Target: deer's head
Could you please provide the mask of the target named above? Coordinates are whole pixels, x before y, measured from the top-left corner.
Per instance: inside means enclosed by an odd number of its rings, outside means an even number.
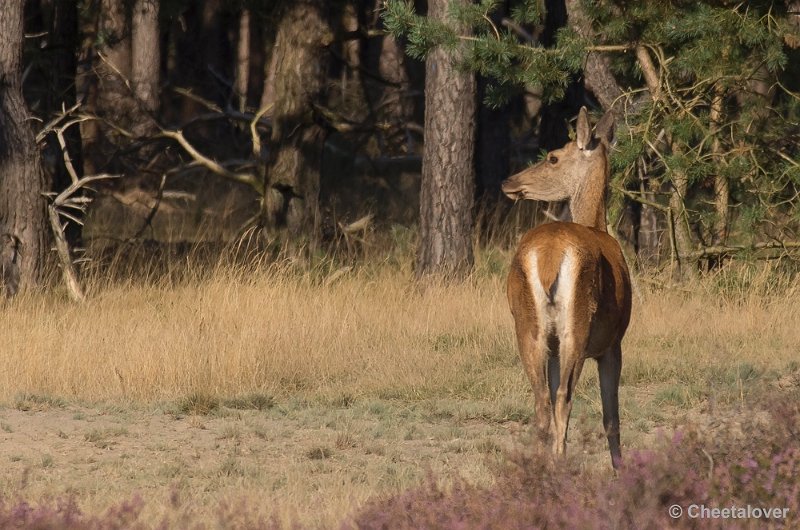
[[[601,225],[605,225],[604,197],[608,176],[607,152],[613,139],[614,127],[613,115],[608,111],[598,123],[594,131],[590,127],[586,107],[581,107],[576,126],[576,139],[560,149],[551,151],[544,160],[506,179],[502,184],[502,192],[511,199],[525,199],[549,201],[569,200],[573,221],[594,226],[598,218],[597,208],[603,207]]]

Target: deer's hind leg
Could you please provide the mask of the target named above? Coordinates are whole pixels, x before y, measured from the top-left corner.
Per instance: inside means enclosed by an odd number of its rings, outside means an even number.
[[[621,343],[617,342],[608,349],[598,360],[598,371],[603,413],[603,423],[607,438],[613,467],[618,468],[621,463],[619,405],[618,393],[622,362]]]
[[[559,355],[560,367],[560,379],[554,404],[554,417],[553,448],[555,454],[562,456],[566,454],[566,444],[567,434],[574,396],[574,391],[580,376],[584,362],[583,352],[586,345],[576,344],[574,340],[566,339],[562,341]]]
[[[533,389],[534,397],[535,422],[540,440],[544,443],[549,443],[551,431],[552,413],[552,408],[548,383],[548,356],[547,343],[539,338],[535,324],[531,327],[529,318],[518,317],[515,322],[520,356],[526,373]]]

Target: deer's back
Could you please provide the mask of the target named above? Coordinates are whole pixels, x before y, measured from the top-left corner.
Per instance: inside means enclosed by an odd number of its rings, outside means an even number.
[[[560,323],[568,320],[570,327],[589,334],[590,356],[600,355],[613,341],[622,339],[629,323],[631,307],[631,290],[629,273],[619,243],[605,232],[571,222],[558,222],[541,225],[527,232],[522,238],[510,269],[508,281],[508,299],[518,328],[529,329],[535,333],[538,325],[553,326],[552,333],[560,334]]]

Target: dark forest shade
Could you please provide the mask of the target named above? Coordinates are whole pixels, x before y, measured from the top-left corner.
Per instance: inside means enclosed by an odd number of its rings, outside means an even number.
[[[798,136],[800,108],[800,18],[797,0],[738,3],[523,0],[433,2],[398,0],[324,0],[226,2],[222,0],[34,0],[4,4],[4,25],[24,7],[24,31],[3,32],[4,53],[16,53],[3,80],[4,158],[2,220],[10,253],[22,268],[40,252],[29,239],[47,239],[48,226],[18,221],[16,212],[39,211],[14,197],[11,182],[26,186],[26,197],[39,202],[40,192],[62,192],[71,182],[69,158],[78,177],[107,172],[121,177],[81,192],[86,199],[100,199],[88,206],[86,231],[80,213],[65,228],[74,252],[85,246],[90,260],[98,247],[140,241],[232,241],[258,224],[261,243],[334,250],[349,236],[343,230],[356,218],[374,219],[363,246],[381,240],[395,224],[419,226],[417,272],[460,276],[471,268],[473,242],[501,245],[516,238],[515,223],[527,213],[496,196],[499,179],[536,161],[544,150],[562,145],[578,106],[614,111],[620,133],[611,156],[610,223],[615,234],[626,240],[633,266],[673,268],[677,277],[758,249],[764,258],[800,247]],[[79,102],[71,118],[94,116],[65,130],[66,154],[56,134],[42,128]],[[38,152],[46,178],[18,170]],[[38,146],[30,145],[30,130],[40,136]],[[425,155],[424,178],[419,186],[421,155]],[[471,70],[482,81],[477,94]],[[427,86],[422,75],[429,52]],[[429,110],[423,126],[423,101]]]

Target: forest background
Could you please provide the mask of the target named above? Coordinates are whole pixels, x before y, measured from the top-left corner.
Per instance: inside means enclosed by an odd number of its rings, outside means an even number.
[[[525,527],[694,527],[732,522],[671,519],[666,508],[695,502],[776,505],[797,514],[800,317],[797,276],[800,174],[800,1],[425,1],[12,0],[0,11],[0,366],[0,525],[64,528],[184,525],[216,519],[225,527],[268,527],[293,522],[314,527]],[[567,142],[579,107],[617,119],[606,220],[634,273],[634,310],[626,340],[620,393],[625,470],[610,478],[594,370],[586,370],[578,386],[567,461],[558,468],[530,448],[531,393],[520,363],[504,291],[507,266],[522,231],[568,213],[568,205],[507,200],[499,182]],[[737,521],[745,529],[764,521]]]

